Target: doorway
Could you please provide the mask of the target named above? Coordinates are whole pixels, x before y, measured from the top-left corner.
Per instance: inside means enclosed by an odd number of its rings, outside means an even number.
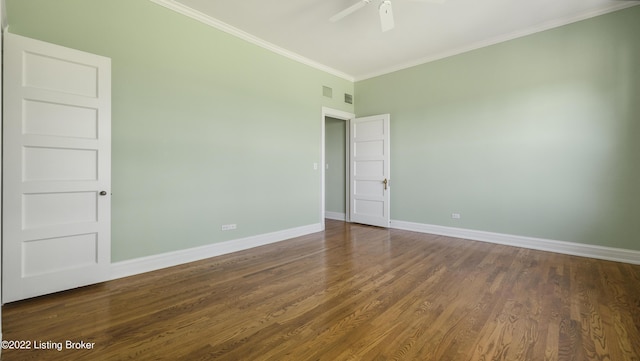
[[[344,221],[389,228],[390,222],[390,114],[383,114],[357,118],[353,114],[323,107],[321,129],[321,176],[320,223],[323,231],[325,227],[325,219],[328,214],[330,218],[342,219],[342,209],[344,209]],[[336,142],[340,142],[333,133],[334,124],[339,135],[344,128],[344,180],[338,177],[341,172],[326,172],[332,165],[326,162],[329,156],[334,161],[340,157],[342,152],[333,153]],[[327,209],[327,197],[328,193],[331,198],[331,207],[336,209]],[[327,125],[332,129],[329,130],[331,139],[327,139]],[[329,181],[333,187],[327,194],[327,186]],[[344,197],[344,208],[340,202],[339,197]],[[327,174],[332,175],[328,182]],[[344,188],[340,187],[340,183],[344,184]]]
[[[329,117],[325,117],[325,160],[324,164],[325,176],[325,219],[331,219],[345,221],[347,212],[346,208],[349,203],[347,199],[348,193],[347,188],[348,184],[347,179],[348,170],[347,153],[348,146],[346,140],[347,121],[340,119]]]
[[[320,222],[324,230],[325,218],[340,220],[349,222],[349,171],[348,167],[349,151],[349,131],[350,119],[356,118],[354,114],[329,108],[323,107],[321,127],[322,131],[321,148],[321,199]]]

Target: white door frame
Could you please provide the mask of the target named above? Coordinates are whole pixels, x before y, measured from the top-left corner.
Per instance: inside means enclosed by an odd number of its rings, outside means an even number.
[[[345,178],[346,199],[345,200],[345,221],[349,222],[350,207],[349,194],[350,196],[349,188],[350,180],[348,168],[349,162],[349,143],[350,123],[351,119],[355,118],[355,114],[339,110],[326,107],[322,107],[321,128],[321,158],[320,167],[321,187],[320,210],[320,223],[323,231],[325,228],[325,214],[326,210],[325,199],[326,194],[325,183],[325,161],[326,163],[325,146],[326,136],[325,121],[326,117],[329,117],[346,121],[346,137],[345,141],[346,147],[346,164],[347,168]]]
[[[5,7],[5,0],[0,0],[0,53],[3,52],[3,38],[5,30],[5,27],[7,23]],[[0,254],[0,339],[3,339],[2,334],[2,310],[1,305],[3,304],[1,301],[2,297],[1,293],[2,287],[2,258]],[[0,189],[2,189],[2,158],[0,155]],[[2,56],[0,56],[0,79],[2,79],[3,74],[3,70]],[[0,105],[0,130],[3,125],[3,119],[2,115],[3,111],[2,107]],[[0,191],[0,221],[2,218],[2,195]],[[2,247],[2,236],[1,223],[0,226],[0,250]],[[0,99],[2,99],[2,86],[0,83]],[[2,141],[0,136],[0,149],[2,149]],[[0,350],[1,353],[1,347]]]

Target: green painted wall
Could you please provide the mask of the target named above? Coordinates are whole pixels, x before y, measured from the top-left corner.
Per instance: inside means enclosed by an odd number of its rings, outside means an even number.
[[[391,112],[391,126],[393,198],[391,205],[391,219],[640,250],[640,79],[640,6],[620,11],[356,83],[356,115],[361,116]],[[461,220],[451,220],[451,212],[461,212]]]
[[[353,113],[353,106],[322,96],[322,85],[357,96],[356,113],[360,116],[383,113],[392,114],[392,219],[530,236],[639,250],[640,218],[640,124],[640,45],[635,34],[640,33],[639,6],[368,80],[353,83],[283,57],[144,0],[6,0],[10,32],[113,58],[112,248],[114,262],[316,223],[319,219],[320,179],[312,164],[320,161],[320,118],[322,105]],[[238,223],[238,231],[220,232],[220,224]],[[451,220],[450,212],[461,212],[461,220]]]
[[[346,196],[345,188],[346,184],[346,121],[327,117],[325,121],[325,161],[328,166],[325,171],[325,208],[327,212],[345,213],[346,206],[345,202]]]
[[[318,223],[320,218],[320,172],[312,167],[320,161],[320,139],[322,106],[353,112],[352,106],[322,96],[322,85],[330,86],[338,93],[353,93],[353,83],[291,60],[246,42],[145,0],[6,0],[10,32],[109,57],[112,61],[112,261],[119,261]],[[236,222],[237,231],[221,232],[220,225]]]

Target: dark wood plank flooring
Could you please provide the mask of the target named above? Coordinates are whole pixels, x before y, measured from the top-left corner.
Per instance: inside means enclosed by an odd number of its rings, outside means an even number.
[[[32,350],[2,350],[2,360],[409,360],[434,361],[457,360],[640,360],[640,266],[570,256],[464,240],[329,221],[326,231],[254,249],[47,296],[8,304],[3,307],[3,339],[32,341]],[[96,343],[92,350],[46,350],[33,350],[34,342],[55,345],[66,340]]]

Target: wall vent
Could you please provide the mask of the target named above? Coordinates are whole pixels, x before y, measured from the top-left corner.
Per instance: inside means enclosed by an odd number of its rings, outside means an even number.
[[[353,95],[345,93],[344,95],[344,99],[345,103],[352,104],[353,104]]]
[[[332,98],[332,88],[325,86],[323,86],[323,96],[330,98]]]

